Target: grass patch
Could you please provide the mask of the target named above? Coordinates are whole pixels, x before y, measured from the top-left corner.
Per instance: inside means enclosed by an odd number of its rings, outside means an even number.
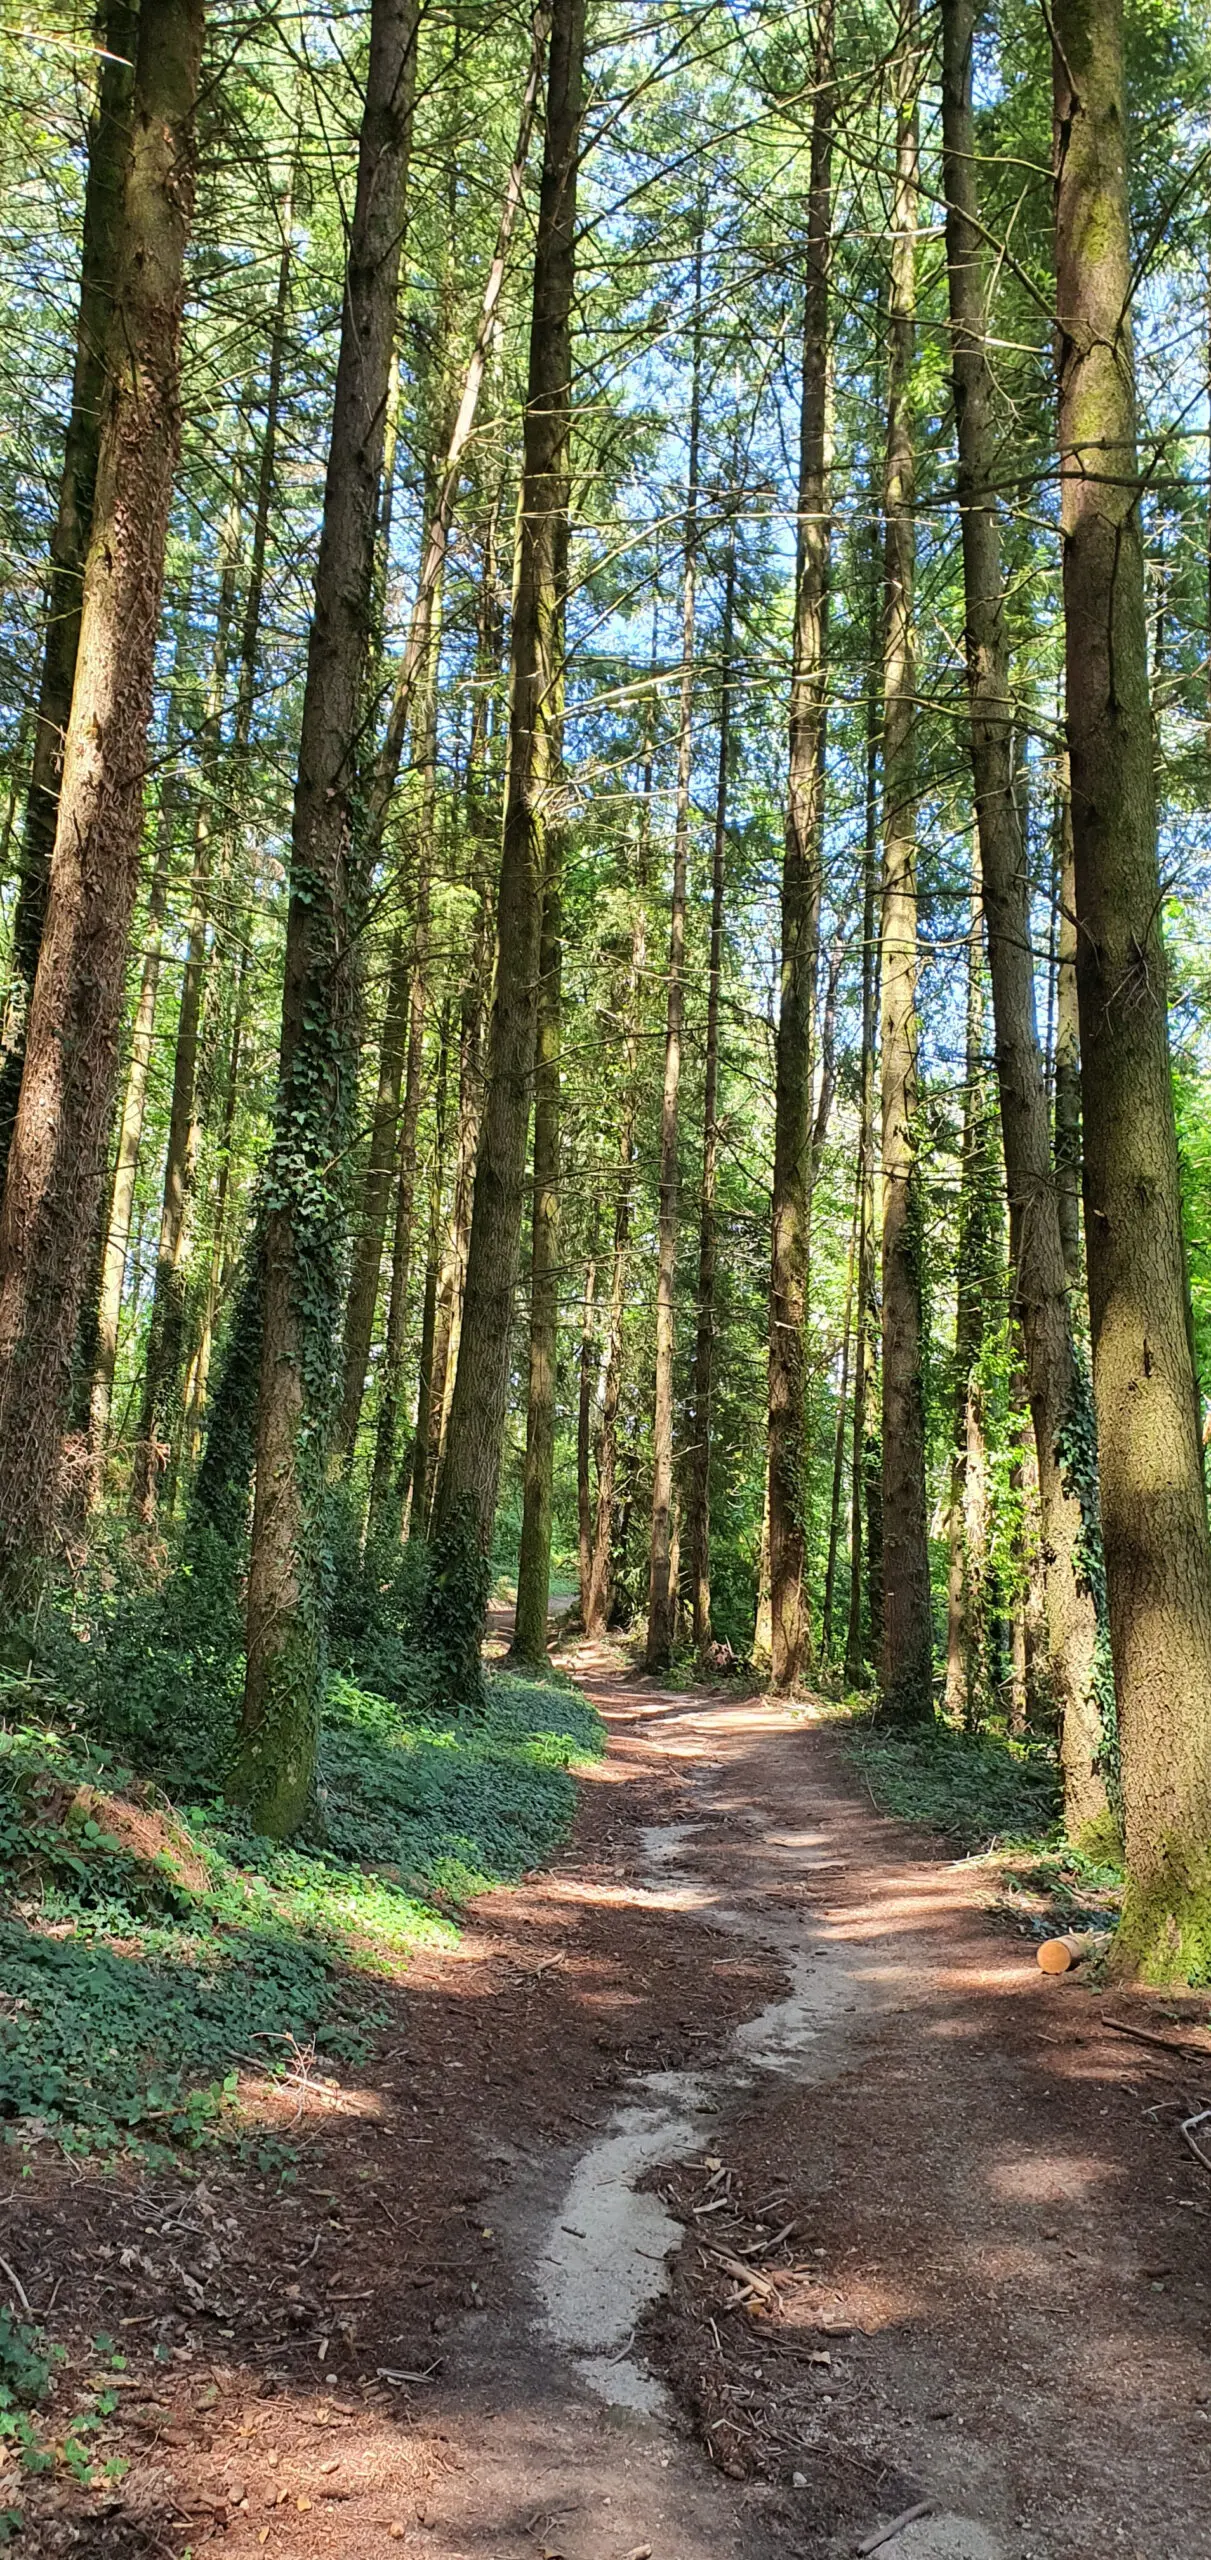
[[[297,2045],[356,2065],[383,2019],[382,1983],[417,1944],[454,1935],[454,1914],[470,1893],[517,1877],[548,1854],[568,1829],[576,1803],[572,1764],[601,1754],[601,1722],[575,1691],[499,1673],[488,1678],[484,1710],[443,1725],[340,1678],[333,1682],[323,1738],[317,1815],[311,1834],[282,1847],[253,1834],[217,1796],[174,1803],[117,1755],[82,1736],[25,1685],[8,1690],[0,1736],[0,2112],[12,2130],[45,2131],[73,2150],[194,2146],[234,2126],[239,2069],[282,2070]]]
[[[1122,1888],[1122,1867],[1085,1856],[1066,1840],[1062,1826],[1062,1778],[1054,1746],[1044,1741],[1019,1740],[993,1727],[974,1734],[940,1721],[920,1731],[899,1732],[864,1724],[850,1729],[844,1743],[879,1808],[933,1829],[965,1855],[986,1862],[1000,1901],[1015,1911],[1026,1929],[1041,1936],[1075,1927],[1113,1925]]]

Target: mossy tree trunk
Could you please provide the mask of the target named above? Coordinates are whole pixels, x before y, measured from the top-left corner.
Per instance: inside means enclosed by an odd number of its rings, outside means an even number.
[[[434,1542],[445,1539],[453,1570],[457,1557],[489,1553],[494,1525],[509,1374],[535,1044],[542,900],[558,775],[559,690],[562,677],[564,602],[559,569],[566,559],[571,411],[571,328],[575,259],[575,215],[584,64],[584,0],[556,0],[551,28],[544,155],[535,254],[519,539],[511,643],[510,751],[497,910],[498,956],[456,1375],[433,1515]],[[465,1676],[476,1680],[479,1630],[471,1609],[464,1630]]]
[[[1121,1751],[1128,1885],[1119,1942],[1120,1961],[1159,1979],[1206,1965],[1211,1914],[1211,1561],[1186,1300],[1150,721],[1131,307],[1135,277],[1129,221],[1120,0],[1058,0],[1053,13],[1059,417],[1068,736],[1074,845],[1083,1120],[1085,1233],[1106,1579]]]
[[[203,32],[203,0],[143,0],[118,262],[107,348],[95,490],[46,910],[0,1222],[0,1565],[14,1597],[51,1533],[80,1309],[91,1266],[117,1060],[130,922],[137,890],[149,727],[169,506],[180,432],[179,353],[184,257],[193,204],[195,115]]]
[[[948,0],[943,13],[943,97],[949,284],[964,572],[971,753],[994,1017],[996,1063],[1008,1199],[1015,1314],[1021,1337],[1038,1466],[1050,1673],[1062,1719],[1066,1817],[1074,1834],[1106,1813],[1105,1788],[1098,1766],[1102,1735],[1096,1685],[1096,1477],[1091,1449],[1077,1472],[1064,1457],[1080,1403],[1066,1290],[1069,1281],[1050,1142],[1044,1068],[1037,1031],[1026,852],[1014,768],[1014,724],[995,495],[997,464],[986,336],[983,238],[976,194],[972,70],[975,0]]]
[[[85,562],[88,552],[106,395],[108,330],[121,261],[125,185],[131,137],[138,10],[131,0],[106,0],[97,15],[99,58],[97,89],[90,125],[83,219],[81,275],[72,394],[50,552],[46,599],[46,630],[33,730],[33,743],[9,959],[0,1062],[0,1192],[3,1185],[20,1092],[28,1017],[46,913],[64,755],[79,644]]]
[[[416,0],[371,0],[369,57],[296,780],[278,1100],[265,1188],[264,1311],[258,1394],[255,1497],[247,1599],[247,1663],[239,1748],[229,1788],[260,1829],[281,1837],[297,1828],[312,1789],[325,1658],[324,1504],[341,1287],[342,1177],[353,1101],[351,925],[356,895],[352,805],[373,585],[375,540],[412,121],[417,29]]]
[[[811,1116],[815,996],[819,954],[827,701],[827,623],[830,562],[828,408],[834,94],[831,4],[823,10],[818,23],[809,187],[800,428],[797,567],[789,735],[788,806],[781,889],[780,988],[775,1060],[775,1109],[768,1368],[768,1467],[769,1649],[771,1685],[781,1693],[794,1687],[811,1640],[804,1591],[804,1450],[805,1336],[813,1159]]]
[[[893,73],[896,104],[896,156],[888,327],[888,401],[884,489],[885,555],[881,1049],[882,1175],[882,1523],[883,1603],[881,1716],[910,1724],[932,1718],[932,1639],[924,1441],[921,1176],[918,1158],[916,785],[915,468],[911,407],[919,188],[918,93],[920,34],[916,0],[905,0]]]
[[[876,1188],[875,1114],[877,1079],[877,1036],[881,928],[878,799],[881,710],[876,668],[880,614],[880,577],[877,545],[871,544],[865,764],[862,941],[862,1044],[858,1142],[860,1198],[852,1443],[850,1579],[844,1674],[849,1688],[860,1686],[867,1660],[869,1625],[881,1626],[881,1585],[874,1579],[882,1546],[866,1531],[866,1490],[880,1473],[870,1444],[877,1406],[875,1368],[879,1323],[875,1292]]]
[[[1070,1289],[1079,1288],[1082,1274],[1081,1233],[1081,1161],[1080,1044],[1076,968],[1075,878],[1069,781],[1066,756],[1061,776],[1057,994],[1054,1063],[1054,1173],[1065,1276]]]

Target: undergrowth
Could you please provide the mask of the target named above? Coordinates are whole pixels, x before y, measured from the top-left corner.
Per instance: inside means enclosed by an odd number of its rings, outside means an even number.
[[[0,1692],[0,2115],[15,2132],[47,2132],[72,2150],[190,2145],[239,2129],[235,2100],[240,2069],[280,2075],[300,2049],[358,2064],[383,2016],[381,1983],[412,1946],[452,1934],[457,1907],[475,1890],[517,1877],[549,1852],[568,1827],[575,1804],[572,1764],[600,1753],[600,1721],[568,1687],[494,1674],[475,1714],[440,1723],[337,1675],[330,1686],[315,1814],[306,1832],[284,1846],[255,1835],[214,1790],[171,1798],[153,1777],[83,1723],[66,1701],[33,1679]]]
[[[1016,1739],[993,1725],[973,1733],[940,1720],[924,1729],[893,1731],[863,1723],[850,1727],[844,1741],[879,1808],[937,1831],[965,1855],[986,1861],[1000,1897],[1010,1901],[1028,1927],[1042,1934],[1055,1927],[1112,1922],[1122,1882],[1121,1868],[1085,1856],[1066,1840],[1062,1826],[1062,1779],[1056,1752],[1048,1741]]]

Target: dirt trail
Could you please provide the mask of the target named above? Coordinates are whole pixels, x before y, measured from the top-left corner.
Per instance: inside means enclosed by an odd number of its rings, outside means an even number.
[[[421,1958],[404,1987],[405,2038],[370,2077],[359,2115],[334,2128],[325,2165],[335,2248],[315,2202],[286,2207],[299,2270],[273,2356],[227,2311],[205,2430],[169,2427],[97,2521],[44,2519],[29,2547],[142,2560],[219,2540],[235,2560],[360,2560],[399,2545],[445,2560],[836,2560],[908,2509],[927,2508],[881,2547],[902,2560],[1211,2560],[1209,2180],[1182,2148],[1176,2124],[1187,2101],[1211,2102],[1194,2065],[1108,2033],[1087,1992],[1043,1982],[1024,1941],[980,1912],[973,1877],[870,1809],[828,1730],[755,1701],[662,1692],[582,1646],[566,1661],[610,1722],[610,1756],[587,1784],[577,1836],[551,1875],[479,1904],[460,1953]]]

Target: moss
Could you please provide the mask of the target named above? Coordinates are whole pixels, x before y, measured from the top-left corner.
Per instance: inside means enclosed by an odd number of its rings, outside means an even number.
[[[1211,1985],[1211,1861],[1204,1861],[1193,1874],[1187,1861],[1175,1849],[1153,1881],[1144,1888],[1128,1880],[1119,1928],[1112,1948],[1111,1971],[1116,1978],[1162,1987]]]
[[[1121,1827],[1112,1810],[1108,1806],[1104,1812],[1083,1826],[1071,1845],[1092,1865],[1121,1866],[1123,1855]]]

